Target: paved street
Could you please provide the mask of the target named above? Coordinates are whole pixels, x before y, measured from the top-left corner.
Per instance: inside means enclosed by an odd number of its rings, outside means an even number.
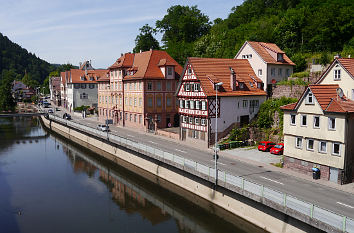
[[[285,174],[287,170],[283,169],[284,172],[277,171],[266,166],[258,166],[254,164],[246,162],[240,158],[247,156],[246,151],[239,150],[234,152],[226,151],[221,152],[218,164],[220,170],[224,170],[236,176],[242,176],[249,180],[286,193],[305,201],[309,202],[337,213],[354,219],[354,194],[343,191],[327,186],[296,177],[296,176]],[[214,165],[212,150],[191,147],[180,142],[143,132],[139,132],[120,127],[110,126],[111,133],[124,137],[137,142],[143,143],[180,156],[194,160],[206,165],[213,167]],[[89,117],[84,120],[80,117],[76,117],[71,114],[73,121],[96,128],[98,123],[95,118]],[[61,117],[64,111],[60,111],[56,114]],[[233,153],[241,153],[241,156],[234,156]]]

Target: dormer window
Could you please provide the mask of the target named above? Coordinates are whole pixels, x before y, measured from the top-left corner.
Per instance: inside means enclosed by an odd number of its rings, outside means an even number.
[[[194,91],[200,91],[200,84],[199,83],[195,83],[194,86]]]
[[[190,86],[187,82],[185,85],[185,91],[190,91]]]
[[[314,104],[313,95],[311,92],[307,95],[306,102],[306,104]]]
[[[94,77],[92,75],[90,78],[90,81],[94,81]]]
[[[193,74],[192,73],[192,70],[189,66],[187,73],[189,75]]]
[[[281,53],[277,53],[277,60],[278,62],[282,62],[284,59],[283,58],[283,54]]]
[[[171,67],[167,67],[167,73],[168,75],[172,75],[173,71],[173,68]]]
[[[84,78],[86,77],[82,76],[79,78],[83,81],[86,79]]]
[[[243,89],[244,87],[244,83],[240,82],[239,85],[240,89]]]

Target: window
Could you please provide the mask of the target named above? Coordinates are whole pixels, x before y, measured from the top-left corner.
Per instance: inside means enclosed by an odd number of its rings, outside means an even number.
[[[184,108],[184,100],[179,100],[180,104],[180,108]]]
[[[335,155],[340,155],[340,143],[332,143],[332,154]]]
[[[277,61],[283,61],[283,54],[281,53],[277,53]]]
[[[147,90],[152,90],[152,82],[148,82],[147,85]]]
[[[166,86],[167,91],[171,91],[171,82],[169,81],[167,81]]]
[[[275,76],[275,68],[271,68],[271,76]]]
[[[198,139],[199,137],[199,131],[193,130],[192,133],[193,138]]]
[[[282,76],[282,68],[279,68],[278,71],[278,76]]]
[[[182,122],[185,123],[186,123],[186,116],[182,116]]]
[[[125,113],[125,120],[128,120],[128,113]]]
[[[88,99],[88,94],[84,93],[80,94],[80,99]]]
[[[134,114],[134,122],[137,122],[137,116],[138,115]]]
[[[329,117],[328,120],[329,126],[329,130],[335,130],[336,126],[335,118],[331,117]]]
[[[243,100],[243,108],[247,108],[248,106],[248,101],[247,100]]]
[[[128,97],[125,97],[125,104],[128,105]]]
[[[156,98],[156,101],[157,107],[161,107],[162,105],[161,97],[160,96]]]
[[[306,104],[314,104],[313,95],[311,92],[309,93],[308,94],[306,100]]]
[[[161,82],[156,82],[156,89],[157,91],[161,91]]]
[[[241,90],[242,89],[244,88],[244,83],[243,82],[239,82],[239,86]]]
[[[81,88],[84,89],[86,89],[86,84],[81,84]]]
[[[195,105],[195,102],[191,100],[190,102],[189,100],[190,104],[190,109],[194,109]]]
[[[199,125],[200,123],[200,118],[195,118],[195,125]]]
[[[296,142],[295,147],[301,149],[302,147],[302,138],[300,137],[296,137]]]
[[[314,126],[312,127],[317,128],[321,127],[320,126],[320,117],[318,116],[314,116]]]
[[[142,106],[142,98],[139,98],[139,106]]]
[[[81,88],[80,87],[80,84],[74,84],[74,88],[77,89]]]
[[[205,126],[206,124],[206,119],[202,118],[204,119],[201,119],[201,125]]]
[[[290,75],[290,69],[286,69],[286,76],[289,77]]]
[[[206,110],[206,101],[205,101],[200,102],[202,103],[202,110]]]
[[[290,116],[291,121],[290,122],[291,125],[296,125],[296,115],[292,114]]]
[[[341,78],[341,70],[340,69],[336,69],[335,71],[334,69],[334,80],[340,80]]]
[[[188,109],[189,109],[189,105],[190,101],[186,100],[185,103],[185,108]]]
[[[190,91],[190,86],[187,82],[184,86],[185,86],[185,91]]]
[[[167,96],[169,97],[166,97],[166,106],[169,107],[172,105],[171,102],[171,97]]]
[[[194,118],[193,117],[189,117],[189,124],[193,124],[194,122]]]
[[[139,122],[141,125],[142,121],[142,115],[139,115]]]
[[[307,115],[302,115],[301,126],[307,126]]]
[[[188,68],[187,74],[190,75],[192,74],[192,69],[190,68]]]
[[[312,139],[308,139],[307,142],[307,150],[313,151],[314,149],[314,140]]]
[[[167,67],[167,68],[168,73],[167,71],[168,75],[172,75],[172,67]]]
[[[262,69],[258,69],[258,76],[262,76]]]
[[[148,97],[148,107],[153,107],[153,104],[152,97]]]
[[[194,91],[200,91],[200,84],[199,83],[195,83],[194,86]]]
[[[201,101],[197,100],[195,102],[195,109],[199,110],[201,106],[200,107],[200,102]]]
[[[129,120],[132,121],[132,114],[130,114]]]
[[[327,153],[327,142],[323,141],[320,141],[319,144],[319,152],[323,153]]]
[[[131,96],[129,99],[129,105],[132,106],[132,101],[133,101]]]
[[[137,106],[137,99],[138,98],[134,97],[134,106]]]

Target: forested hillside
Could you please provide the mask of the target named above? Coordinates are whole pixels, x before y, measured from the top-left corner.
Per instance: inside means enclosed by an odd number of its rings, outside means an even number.
[[[2,74],[3,70],[9,70],[13,71],[16,75],[16,79],[22,79],[26,73],[33,80],[41,84],[51,71],[55,70],[56,68],[47,62],[39,58],[34,54],[28,52],[28,51],[17,44],[10,41],[7,37],[0,33],[0,74]],[[1,78],[2,75],[0,75],[0,80]]]
[[[209,18],[195,7],[174,6],[168,9],[163,19],[156,22],[156,29],[163,34],[163,46],[177,61],[183,64],[187,56],[233,58],[238,50],[246,40],[269,42],[275,43],[287,53],[294,62],[298,64],[296,70],[300,71],[305,68],[305,59],[315,53],[329,54],[337,52],[345,56],[350,54],[354,56],[354,0],[246,0],[240,6],[234,7],[226,19],[216,19],[213,23],[209,22]]]

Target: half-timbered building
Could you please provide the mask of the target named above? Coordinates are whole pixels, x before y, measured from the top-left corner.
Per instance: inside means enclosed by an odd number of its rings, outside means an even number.
[[[180,129],[180,139],[185,141],[202,143],[208,146],[215,143],[214,139],[216,130],[216,116],[218,119],[217,123],[218,139],[227,135],[232,128],[246,124],[253,118],[258,111],[261,103],[265,101],[266,97],[266,93],[263,89],[263,82],[255,74],[248,61],[244,59],[228,59],[206,58],[188,58],[177,89],[177,97],[179,101]],[[216,104],[216,88],[217,89],[217,98],[218,104]],[[223,83],[217,88],[216,84]],[[218,111],[216,111],[216,105],[218,105]]]

